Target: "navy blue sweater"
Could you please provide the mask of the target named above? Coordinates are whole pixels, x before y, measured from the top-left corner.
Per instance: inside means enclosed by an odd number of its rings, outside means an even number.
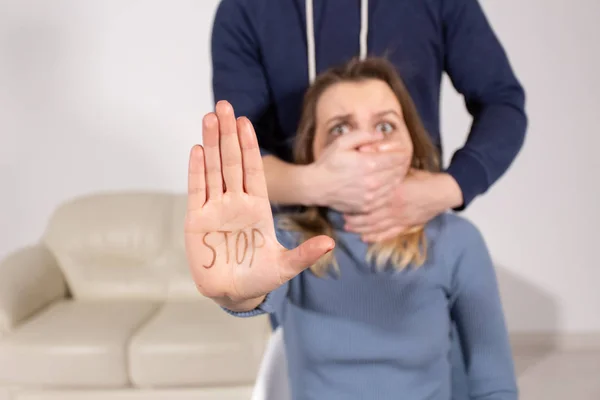
[[[464,203],[458,210],[464,209],[476,196],[485,192],[510,166],[523,144],[527,123],[524,91],[514,74],[502,46],[492,30],[477,0],[368,0],[368,56],[386,56],[397,68],[411,94],[426,128],[441,153],[439,103],[442,74],[446,71],[457,91],[463,95],[468,110],[473,117],[473,124],[466,144],[454,154],[446,170],[455,178],[462,190]],[[299,120],[303,95],[309,84],[305,0],[222,0],[215,15],[211,45],[214,101],[225,100],[231,102],[238,115],[246,116],[254,123],[263,153],[271,153],[286,161],[291,161],[291,149]],[[316,73],[359,55],[360,0],[315,0],[313,13]]]

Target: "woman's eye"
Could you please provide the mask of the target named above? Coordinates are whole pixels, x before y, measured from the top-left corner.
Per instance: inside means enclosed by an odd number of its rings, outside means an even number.
[[[383,132],[381,133],[387,134],[391,133],[394,129],[394,127],[391,123],[385,122],[381,123],[379,123],[376,128],[378,132]]]
[[[330,132],[333,135],[337,136],[342,135],[348,132],[349,130],[348,126],[345,124],[341,124],[333,127]]]

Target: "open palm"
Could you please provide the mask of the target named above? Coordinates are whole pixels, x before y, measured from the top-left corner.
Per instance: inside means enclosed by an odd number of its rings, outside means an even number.
[[[235,303],[262,297],[278,287],[314,263],[324,254],[333,248],[333,240],[325,236],[316,237],[291,250],[285,248],[277,241],[261,158],[255,133],[249,120],[242,118],[236,120],[233,109],[229,103],[222,101],[217,104],[215,113],[206,114],[203,121],[203,146],[193,146],[190,156],[188,182],[188,205],[185,226],[185,241],[188,260],[195,283],[202,294],[212,298],[226,298]]]

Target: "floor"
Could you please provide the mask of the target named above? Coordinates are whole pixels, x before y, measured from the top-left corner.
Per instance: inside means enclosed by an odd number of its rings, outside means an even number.
[[[600,400],[600,350],[593,351],[550,351],[515,355],[515,363],[518,377],[520,393],[519,400]],[[24,398],[28,400],[50,399],[63,400],[76,400],[80,398],[75,394],[66,395],[58,392],[53,398],[46,393],[42,396],[37,397],[35,393]],[[164,400],[176,397],[159,393],[140,393],[144,399]],[[211,400],[221,400],[230,399],[249,400],[250,394],[241,397],[233,396],[210,396]],[[187,398],[183,392],[178,394],[179,398],[202,399],[207,398],[191,393]],[[141,396],[133,396],[128,393],[123,393],[122,397],[116,396],[118,398],[135,400]],[[0,389],[0,400],[6,399]],[[96,398],[100,400],[102,396],[96,397],[86,397],[86,399]]]
[[[514,357],[518,376],[520,392],[520,400],[600,400],[600,351],[553,351],[553,352],[533,354],[521,354]]]

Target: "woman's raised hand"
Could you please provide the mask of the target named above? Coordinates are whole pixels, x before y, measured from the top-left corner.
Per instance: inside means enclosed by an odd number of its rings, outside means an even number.
[[[192,148],[189,161],[187,213],[185,223],[185,243],[188,262],[196,285],[202,294],[213,299],[222,305],[235,310],[243,310],[255,308],[266,295],[310,266],[335,246],[333,240],[326,236],[315,237],[290,250],[282,246],[277,240],[258,143],[252,124],[245,118],[236,119],[231,105],[221,100],[216,107],[216,113],[208,113],[203,120],[203,145],[197,145]]]

